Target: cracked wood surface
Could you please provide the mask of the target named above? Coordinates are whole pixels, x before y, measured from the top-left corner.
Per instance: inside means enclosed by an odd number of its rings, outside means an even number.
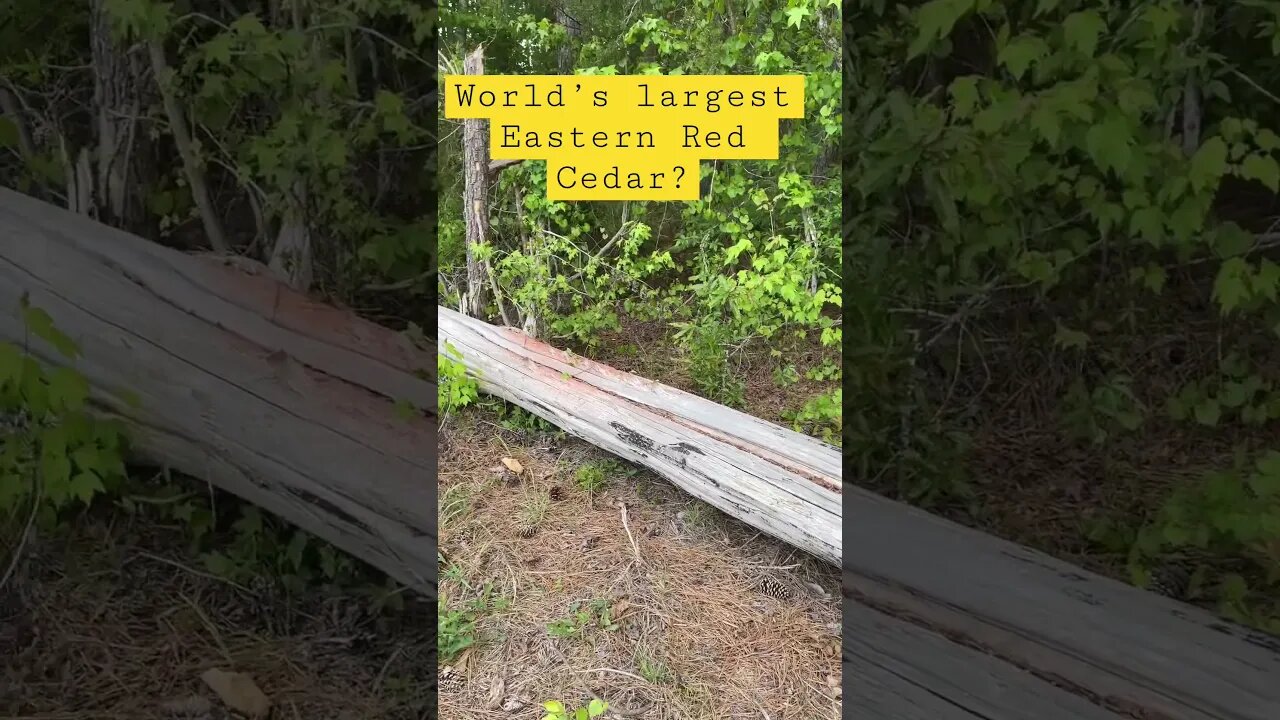
[[[438,308],[438,341],[441,354],[449,342],[461,353],[461,361],[488,393],[503,397],[580,438],[652,470],[698,498],[761,531],[837,566],[841,556],[840,451],[831,445],[693,395],[550,347],[512,328],[499,328],[443,307]]]
[[[141,455],[229,490],[329,541],[405,583],[434,596],[436,568],[436,427],[433,416],[405,418],[395,411],[396,400],[435,410],[436,388],[423,371],[434,377],[434,358],[398,334],[293,291],[268,276],[251,274],[213,258],[182,254],[4,188],[0,191],[0,339],[29,346],[41,361],[61,366],[67,362],[43,343],[27,337],[17,308],[22,295],[50,314],[57,328],[77,342],[82,354],[73,364],[90,382],[96,407],[128,424],[132,444]],[[131,393],[140,401],[136,408],[124,400]]]
[[[870,606],[903,622],[945,637],[958,647],[975,649],[1040,686],[1062,688],[1124,718],[1148,720],[1277,720],[1280,716],[1280,639],[1229,623],[1201,609],[1094,574],[1047,555],[846,485],[845,517],[848,546],[844,560],[844,606]],[[1005,710],[977,716],[996,720],[1023,717]],[[845,663],[859,661],[849,651],[856,638],[845,637]]]

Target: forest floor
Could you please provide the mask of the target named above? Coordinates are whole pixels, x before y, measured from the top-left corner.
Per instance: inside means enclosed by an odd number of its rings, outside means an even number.
[[[465,410],[446,421],[441,440],[440,489],[441,596],[452,616],[441,628],[442,658],[456,638],[448,628],[474,622],[472,644],[441,665],[448,677],[440,697],[442,716],[463,719],[523,717],[548,699],[583,707],[595,696],[610,702],[616,717],[674,719],[787,718],[820,720],[840,717],[840,577],[838,571],[715,510],[661,479],[499,404]],[[660,382],[693,390],[664,327],[636,322],[601,340],[591,358]],[[747,389],[747,412],[778,422],[802,394],[765,383]],[[757,582],[767,576],[785,585],[792,594],[786,599],[758,591]],[[503,459],[515,461],[520,473],[511,473]]]
[[[406,609],[394,614],[374,611],[360,593],[315,591],[299,598],[252,590],[206,572],[199,557],[188,551],[183,528],[164,527],[109,508],[99,508],[54,533],[28,537],[15,573],[0,591],[0,718],[11,720],[223,720],[236,717],[200,677],[212,668],[243,673],[271,700],[272,717],[288,720],[414,720],[427,717],[436,696],[431,690],[435,609],[406,595]]]

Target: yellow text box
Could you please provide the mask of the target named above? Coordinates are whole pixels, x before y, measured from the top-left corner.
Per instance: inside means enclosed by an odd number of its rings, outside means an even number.
[[[549,200],[697,200],[700,160],[770,160],[779,158],[779,120],[803,117],[805,78],[800,75],[766,76],[716,75],[694,76],[487,76],[453,75],[445,76],[445,113],[448,118],[489,120],[490,158],[497,160],[547,160]]]
[[[644,200],[667,201],[691,201],[699,198],[700,165],[697,160],[689,159],[670,161],[656,158],[642,159],[620,164],[588,156],[581,156],[576,158],[549,160],[547,166],[548,199],[554,201]]]

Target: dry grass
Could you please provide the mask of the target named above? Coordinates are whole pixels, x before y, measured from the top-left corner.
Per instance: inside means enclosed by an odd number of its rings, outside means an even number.
[[[247,673],[273,702],[272,717],[284,720],[352,720],[425,718],[434,700],[430,687],[435,618],[423,606],[394,618],[373,615],[359,597],[317,592],[305,598],[264,597],[202,573],[197,560],[183,554],[180,531],[129,525],[130,520],[114,515],[84,519],[71,531],[26,545],[19,573],[0,592],[0,717],[10,720],[172,720],[217,720],[233,717],[199,678],[206,669],[217,668]]]
[[[441,593],[454,608],[477,596],[486,583],[503,603],[480,614],[477,644],[453,662],[466,681],[458,691],[440,696],[443,718],[537,718],[537,705],[550,698],[583,705],[594,695],[608,701],[623,716],[656,720],[733,718],[815,720],[839,717],[839,635],[838,572],[719,514],[649,474],[611,472],[607,486],[589,495],[574,484],[576,469],[603,456],[585,444],[497,430],[482,411],[451,422],[441,460],[442,548],[449,564],[441,579]],[[572,638],[552,637],[547,625],[571,617],[573,605],[595,603],[610,610],[617,629],[590,627]],[[787,603],[752,591],[752,581],[766,572],[793,585],[797,595]],[[525,467],[523,477],[513,483],[501,476],[502,457],[514,457]],[[531,538],[518,533],[539,515]]]

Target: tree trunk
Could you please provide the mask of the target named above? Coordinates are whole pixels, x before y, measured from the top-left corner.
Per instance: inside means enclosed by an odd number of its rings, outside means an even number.
[[[139,58],[120,45],[112,35],[105,0],[91,0],[91,48],[94,79],[94,101],[96,150],[93,158],[94,170],[94,216],[103,222],[120,228],[131,229],[133,219],[130,205],[131,185],[131,164],[136,160],[135,147],[146,139],[146,133],[138,133],[139,117],[142,107],[144,67]]]
[[[467,301],[465,305],[467,314],[473,317],[482,318],[487,304],[485,261],[478,257],[475,246],[486,242],[489,228],[487,198],[489,154],[487,124],[483,119],[465,119],[463,123],[463,133],[465,176],[463,204],[465,219],[465,231],[467,274]],[[464,73],[470,75],[483,75],[483,46],[479,46],[464,59]]]
[[[204,229],[211,248],[216,252],[225,254],[231,251],[225,236],[221,221],[206,184],[202,160],[198,154],[187,126],[186,114],[175,92],[168,85],[172,80],[161,39],[154,39],[148,42],[148,51],[154,76],[161,95],[175,145],[179,151],[188,185],[201,216]]]
[[[96,408],[128,425],[132,447],[144,458],[200,478],[247,499],[377,567],[414,588],[434,595],[436,570],[435,384],[422,378],[427,371],[434,377],[435,357],[397,333],[306,298],[273,278],[261,264],[249,264],[255,275],[210,256],[185,255],[8,190],[0,190],[0,340],[25,344],[45,363],[65,364],[63,357],[27,335],[16,310],[23,294],[50,314],[57,327],[81,346],[75,367],[90,383]],[[395,409],[399,400],[427,410],[427,416],[405,417]]]
[[[626,459],[648,467],[691,494],[758,529],[830,563],[839,564],[841,556],[840,451],[835,447],[704,399],[549,347],[513,329],[498,328],[442,307],[438,309],[438,341],[441,354],[447,341],[461,353],[461,362],[475,375],[484,391],[505,398],[581,438]]]

